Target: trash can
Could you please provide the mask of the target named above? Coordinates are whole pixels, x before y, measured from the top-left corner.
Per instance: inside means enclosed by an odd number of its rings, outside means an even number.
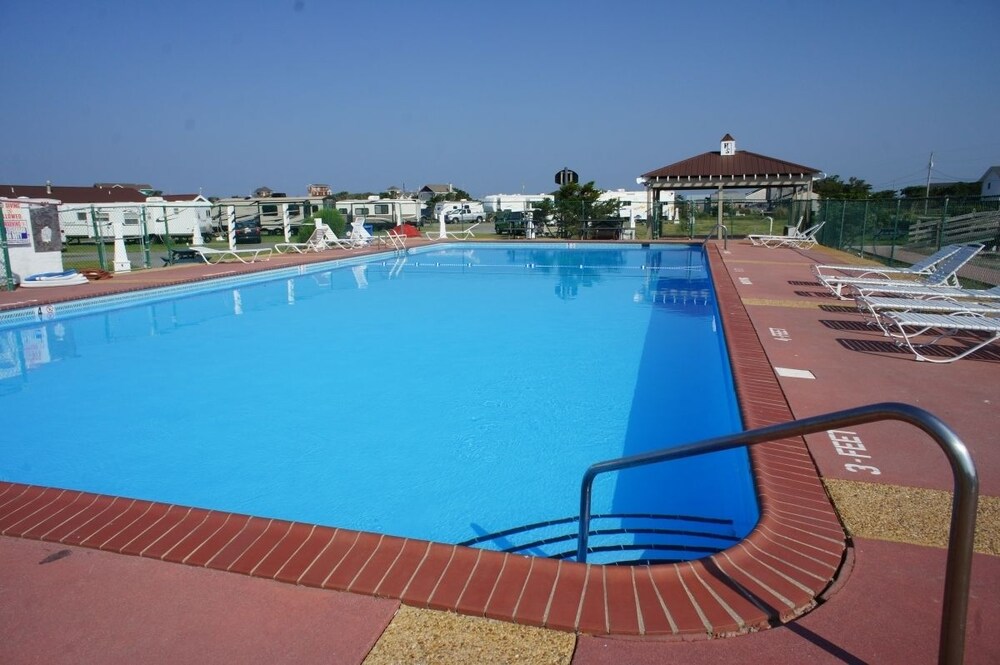
[[[374,232],[374,226],[375,225],[366,223],[363,227],[369,234],[373,234]]]
[[[793,225],[785,226],[784,236],[794,236],[798,231],[798,227]]]

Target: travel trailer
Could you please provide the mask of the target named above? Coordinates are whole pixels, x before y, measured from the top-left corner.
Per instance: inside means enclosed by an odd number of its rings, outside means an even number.
[[[366,221],[383,227],[396,226],[405,223],[420,225],[421,202],[413,199],[382,199],[374,197],[366,199],[358,199],[340,200],[336,202],[335,207],[345,218],[348,223],[363,217]]]
[[[165,195],[161,197],[148,197],[145,202],[103,202],[98,205],[79,203],[72,204],[62,203],[58,206],[61,234],[68,241],[99,238],[110,239],[115,237],[115,217],[120,220],[122,236],[127,240],[144,236],[162,237],[167,236],[193,236],[195,227],[204,235],[213,233],[212,205],[209,200],[199,195],[195,197]]]
[[[485,211],[491,213],[496,213],[505,210],[515,212],[529,212],[535,208],[537,204],[544,200],[554,200],[553,194],[494,194],[483,197],[483,203]]]
[[[228,207],[234,207],[235,219],[239,221],[256,217],[260,219],[262,232],[280,236],[284,230],[284,212],[287,205],[290,229],[293,234],[302,222],[320,209],[323,203],[323,197],[293,197],[268,195],[260,197],[234,197],[219,199],[215,202],[212,214],[216,227],[223,231],[228,230],[229,216]]]

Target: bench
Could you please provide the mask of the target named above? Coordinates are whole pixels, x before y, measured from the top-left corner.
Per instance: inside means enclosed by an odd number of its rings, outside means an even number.
[[[168,256],[162,258],[165,266],[172,265],[182,261],[198,261],[201,259],[201,255],[192,249],[186,247],[184,248],[172,248],[168,249]]]

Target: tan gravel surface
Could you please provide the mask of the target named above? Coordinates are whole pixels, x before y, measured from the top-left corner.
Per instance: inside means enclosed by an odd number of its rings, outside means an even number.
[[[366,659],[364,665],[483,663],[499,664],[568,665],[571,661],[575,646],[575,634],[456,614],[401,606],[398,612]]]
[[[919,488],[833,479],[824,479],[825,484],[849,533],[859,537],[939,547],[947,547],[947,541],[952,497],[950,492]],[[980,496],[978,506],[975,551],[1000,557],[1000,497]]]

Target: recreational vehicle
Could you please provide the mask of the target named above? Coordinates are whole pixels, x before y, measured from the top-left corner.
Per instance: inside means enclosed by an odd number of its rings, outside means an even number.
[[[485,211],[491,213],[496,213],[501,211],[524,212],[529,212],[535,208],[542,200],[554,200],[554,196],[550,194],[492,194],[484,197],[483,202]]]
[[[605,191],[598,197],[598,201],[617,201],[618,205],[617,212],[617,218],[639,221],[645,220],[649,217],[647,194],[646,190],[636,191],[627,191],[623,189]]]
[[[260,219],[263,233],[278,235],[284,232],[284,216],[287,205],[290,229],[293,234],[302,222],[320,209],[323,201],[322,197],[291,197],[274,195],[263,197],[235,197],[219,199],[215,203],[212,215],[217,228],[224,231],[228,230],[230,207],[234,209],[235,219],[240,220],[256,217]]]
[[[420,216],[421,202],[413,199],[388,199],[370,198],[368,199],[356,199],[340,200],[336,202],[336,208],[345,218],[349,223],[357,219],[363,218],[368,222],[382,228],[386,228],[407,223],[415,225],[420,225]]]
[[[200,196],[192,199],[185,197],[149,197],[145,203],[131,202],[112,202],[99,205],[77,204],[62,204],[58,206],[60,226],[63,237],[68,241],[100,238],[106,240],[115,238],[115,221],[119,222],[123,239],[137,239],[141,237],[192,236],[196,226],[202,234],[207,235],[213,233],[213,222],[211,216],[211,202]]]
[[[478,213],[482,214],[485,212],[483,203],[479,201],[461,200],[459,201],[443,201],[435,204],[433,212],[434,219],[438,219],[443,212],[449,219],[453,213],[456,215],[462,212],[473,214]]]

